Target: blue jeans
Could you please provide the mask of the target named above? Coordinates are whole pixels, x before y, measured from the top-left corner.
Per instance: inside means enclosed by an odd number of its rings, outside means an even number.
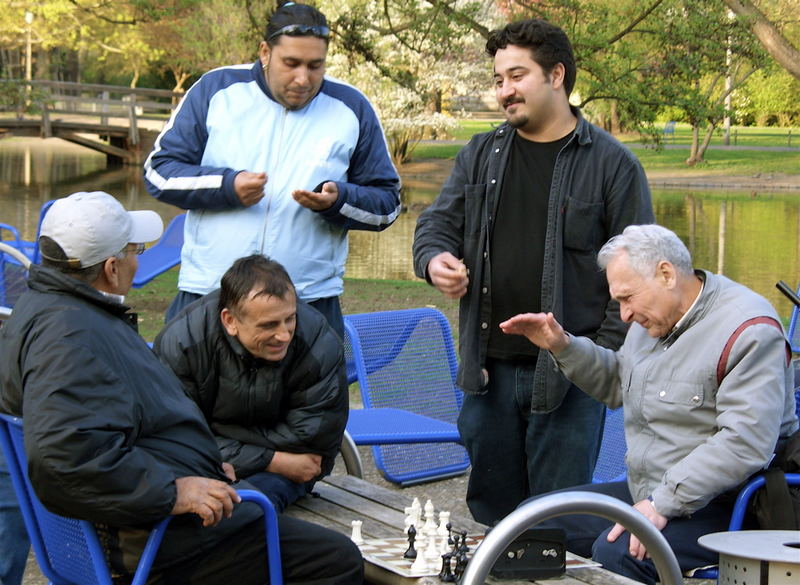
[[[21,585],[30,546],[30,544],[20,509],[15,495],[2,451],[0,452],[0,582],[4,585]]]
[[[538,494],[590,482],[601,442],[605,406],[584,393],[575,386],[571,386],[561,405],[551,413],[531,414],[534,365],[497,360],[488,360],[489,384],[485,395],[465,395],[457,425],[469,455],[472,467],[467,490],[467,504],[475,520],[490,526],[510,513],[524,500]]]
[[[260,491],[269,498],[275,508],[276,512],[281,513],[291,504],[301,497],[311,492],[316,481],[312,481],[302,484],[296,483],[281,475],[267,471],[263,471],[244,478],[248,482],[255,486]]]
[[[575,514],[554,518],[538,524],[536,528],[560,528],[566,530],[566,544],[568,550],[584,557],[590,557],[611,571],[649,585],[654,585],[657,577],[655,566],[650,559],[638,560],[628,553],[630,533],[626,532],[613,543],[607,542],[607,536],[613,525],[611,521],[600,517]],[[735,498],[727,496],[721,496],[690,516],[670,519],[662,532],[674,553],[683,572],[697,568],[718,563],[718,553],[698,545],[696,540],[703,535],[727,530]],[[611,482],[602,484],[587,484],[572,489],[606,494],[633,505],[632,497],[626,482]]]

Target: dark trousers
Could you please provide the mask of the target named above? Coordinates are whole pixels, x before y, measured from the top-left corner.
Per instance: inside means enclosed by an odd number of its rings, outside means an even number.
[[[360,585],[363,581],[363,561],[359,550],[347,536],[320,526],[279,514],[278,521],[284,583],[310,585]],[[211,550],[161,572],[151,575],[147,582],[150,585],[218,585],[225,584],[248,585],[267,585],[268,579],[263,524],[263,520],[257,520],[233,537],[223,541]]]
[[[625,532],[613,543],[607,541],[607,536],[613,525],[611,521],[595,516],[577,514],[554,518],[538,524],[536,528],[563,528],[566,532],[568,550],[601,563],[606,569],[643,583],[654,585],[657,578],[655,566],[650,559],[640,561],[628,554],[630,533]],[[696,541],[702,535],[727,530],[733,506],[733,498],[723,496],[714,500],[704,508],[687,517],[670,519],[662,532],[673,551],[683,572],[718,563],[718,553],[700,546]],[[571,489],[606,494],[630,504],[634,503],[626,482],[609,482],[611,483],[582,485]]]
[[[344,339],[344,326],[342,313],[338,296],[319,299],[308,304],[324,315],[331,326],[341,339]],[[165,315],[165,323],[170,321],[184,308],[202,296],[198,294],[184,291],[179,291],[167,309]]]
[[[305,483],[296,483],[285,477],[279,474],[265,471],[244,478],[248,482],[256,487],[269,498],[275,508],[276,512],[280,513],[302,496],[310,493],[315,483],[313,480]]]
[[[531,413],[534,365],[494,360],[486,364],[489,371],[489,384],[486,395],[465,395],[458,421],[458,427],[469,455],[472,467],[467,490],[467,503],[475,520],[491,526],[514,510],[522,501],[535,495],[591,481],[602,434],[605,407],[574,386],[570,388],[561,405],[552,412],[543,414]]]

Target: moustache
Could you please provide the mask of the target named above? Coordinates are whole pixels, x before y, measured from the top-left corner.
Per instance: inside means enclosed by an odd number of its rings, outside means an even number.
[[[503,101],[503,107],[505,108],[513,104],[518,103],[524,103],[523,99],[518,97],[514,97],[512,98],[507,98],[507,99]]]

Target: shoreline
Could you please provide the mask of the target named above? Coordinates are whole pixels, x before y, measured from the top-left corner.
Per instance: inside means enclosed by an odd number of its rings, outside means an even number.
[[[650,187],[663,188],[719,189],[768,192],[783,192],[800,191],[800,174],[778,173],[759,173],[755,175],[733,175],[708,173],[694,174],[688,169],[683,173],[679,173],[660,171],[646,172]],[[438,190],[449,175],[454,165],[454,159],[440,159],[428,158],[415,160],[399,167],[399,172],[405,185],[414,188],[433,190]]]

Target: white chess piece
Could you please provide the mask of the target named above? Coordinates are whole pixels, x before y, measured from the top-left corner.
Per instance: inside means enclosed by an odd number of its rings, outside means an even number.
[[[422,529],[426,536],[427,537],[435,537],[437,529],[435,518],[435,510],[432,502],[429,498],[426,503],[424,508],[425,512],[425,522]]]
[[[351,521],[352,531],[350,539],[358,546],[364,544],[361,530],[362,526],[362,521],[358,520]]]
[[[423,574],[427,572],[429,564],[425,557],[424,550],[418,549],[417,555],[409,570],[413,573],[419,574]]]
[[[450,511],[441,511],[439,514],[439,522],[437,532],[438,536],[443,536],[448,537],[448,532],[447,525],[450,520]]]
[[[440,553],[439,547],[437,544],[437,538],[433,535],[429,535],[427,546],[424,551],[424,555],[429,566],[435,566],[436,562],[440,559],[442,553]]]

